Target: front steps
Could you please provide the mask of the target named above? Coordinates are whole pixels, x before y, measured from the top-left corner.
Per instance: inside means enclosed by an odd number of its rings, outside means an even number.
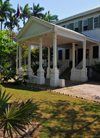
[[[61,79],[70,80],[71,71],[71,67],[68,67],[60,76],[59,78]]]

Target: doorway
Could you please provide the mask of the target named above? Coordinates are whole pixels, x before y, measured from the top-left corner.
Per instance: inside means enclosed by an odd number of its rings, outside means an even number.
[[[82,61],[83,57],[83,48],[79,48],[81,49],[78,49],[78,64]]]

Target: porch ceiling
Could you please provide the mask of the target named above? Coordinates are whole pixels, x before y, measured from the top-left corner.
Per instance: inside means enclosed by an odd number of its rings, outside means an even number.
[[[57,36],[57,46],[60,47],[64,48],[71,43],[75,42],[76,43],[82,43],[77,40],[74,40],[74,39],[62,36],[58,35]],[[44,37],[42,37],[42,43],[43,47],[52,47],[53,45],[53,35],[48,35]],[[34,39],[30,39],[30,44],[33,45],[39,46],[39,38],[34,38],[36,39],[32,38]],[[28,44],[28,41],[24,41],[21,43]]]

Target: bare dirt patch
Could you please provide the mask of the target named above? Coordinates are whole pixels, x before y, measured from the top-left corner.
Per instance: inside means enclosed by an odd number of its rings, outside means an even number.
[[[100,101],[100,83],[93,82],[91,83],[85,83],[77,85],[72,85],[74,86],[67,87],[56,89],[54,90],[64,94],[68,94],[73,96],[77,96],[78,99],[78,97],[90,100],[93,100]]]

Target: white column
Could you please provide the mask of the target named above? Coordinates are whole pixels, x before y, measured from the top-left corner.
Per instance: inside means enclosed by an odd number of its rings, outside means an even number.
[[[44,84],[45,84],[44,71],[44,69],[42,67],[42,38],[39,38],[39,69],[37,71],[37,77],[38,75],[37,80],[37,84],[41,84],[39,85]]]
[[[92,61],[93,51],[92,52],[93,46],[90,45],[89,48],[89,65],[92,65]],[[92,70],[93,69],[89,68],[89,75],[90,79],[92,75]]]
[[[50,78],[50,47],[48,47],[48,65],[47,72],[47,76],[45,77]]]
[[[29,41],[28,44],[28,68],[31,68],[31,46]]]
[[[33,72],[31,68],[31,48],[30,41],[28,41],[28,66],[27,73],[30,79],[32,76],[32,72]]]
[[[87,74],[86,61],[86,39],[83,43],[83,67],[81,71],[81,79],[79,79],[83,82],[84,82],[88,80]]]
[[[53,35],[53,68],[57,68],[57,35]]]
[[[23,70],[21,66],[22,57],[21,56],[21,45],[19,45],[19,74],[20,76],[23,75]]]
[[[55,33],[53,36],[53,68],[51,72],[50,85],[51,86],[55,87],[59,86],[59,70],[57,68],[57,36]]]
[[[19,68],[21,68],[21,45],[19,45]]]
[[[18,46],[17,44],[16,51],[16,74],[18,74]]]
[[[40,38],[39,41],[39,68],[42,68],[43,70],[42,65],[42,38]]]
[[[75,43],[72,43],[72,66],[70,79],[71,80],[73,81],[76,80],[75,71],[76,71],[75,66]]]
[[[72,53],[73,56],[72,58],[73,60],[72,64],[73,62],[72,66],[73,70],[75,67],[75,43],[72,43],[72,47],[73,51],[72,49],[73,55]]]
[[[56,54],[57,60],[56,58],[58,64],[58,46],[56,49]]]
[[[86,67],[86,41],[84,41],[83,44],[83,69],[87,68]]]
[[[65,48],[63,48],[62,52],[62,56],[63,64],[65,63]]]

